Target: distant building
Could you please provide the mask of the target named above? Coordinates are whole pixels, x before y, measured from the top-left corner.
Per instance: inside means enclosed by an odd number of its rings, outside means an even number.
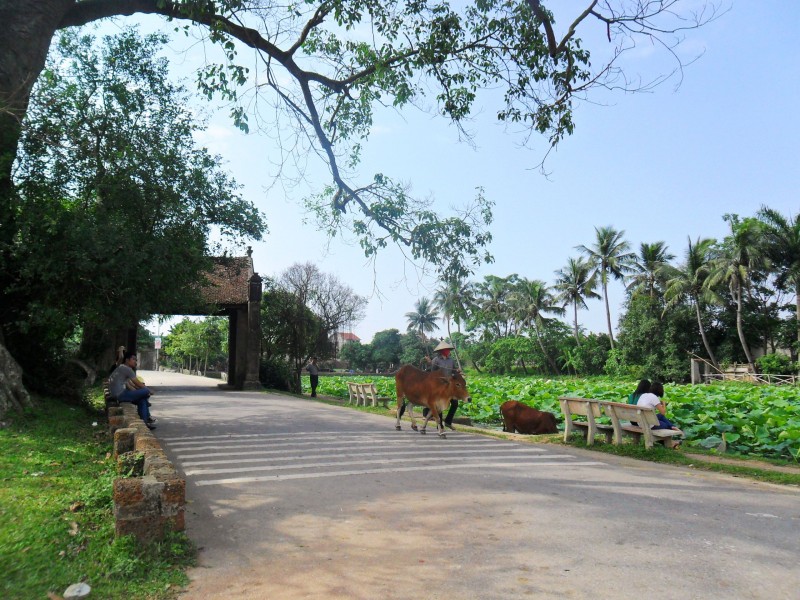
[[[332,340],[334,347],[334,358],[338,358],[339,354],[339,350],[348,342],[360,342],[360,338],[356,335],[351,332],[339,332],[337,331],[334,335]]]

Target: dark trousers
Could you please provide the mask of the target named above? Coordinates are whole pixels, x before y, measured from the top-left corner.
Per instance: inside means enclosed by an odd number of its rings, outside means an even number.
[[[148,388],[145,387],[134,390],[125,389],[116,399],[120,402],[129,402],[137,406],[137,412],[140,418],[146,423],[150,418],[148,397],[149,398],[151,394]]]
[[[311,397],[316,397],[316,389],[318,385],[319,380],[319,376],[317,375],[312,374],[310,375]]]
[[[451,399],[449,408],[447,414],[444,418],[444,423],[448,424],[452,424],[453,419],[458,407],[458,400],[455,399]],[[427,407],[423,409],[423,417],[427,417],[429,410]]]
[[[657,413],[657,417],[659,422],[659,426],[653,426],[652,429],[672,429],[674,425],[664,415]]]

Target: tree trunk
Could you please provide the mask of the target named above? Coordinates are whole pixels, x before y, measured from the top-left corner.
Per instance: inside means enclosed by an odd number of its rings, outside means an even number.
[[[573,302],[574,318],[574,334],[577,346],[580,346],[577,313],[578,308],[577,301]]]
[[[697,297],[693,297],[695,305],[699,329],[704,346],[709,357],[714,367],[715,367],[719,373],[721,370],[713,352],[712,351],[705,332],[701,317],[701,313],[699,305],[699,300]]]
[[[609,305],[607,289],[607,282],[603,281],[603,293],[606,311],[608,331],[610,340],[610,344],[612,351],[614,348],[614,341],[611,322],[610,308]]]
[[[44,66],[52,38],[64,15],[74,3],[74,0],[50,0],[24,1],[0,0],[0,20],[3,30],[0,40],[0,307],[0,332],[14,317],[14,307],[4,292],[10,289],[18,268],[12,263],[10,250],[17,232],[16,223],[17,197],[11,178],[12,167],[16,157],[22,122],[27,110],[33,86]],[[3,345],[2,371],[5,377],[0,376],[0,414],[10,407],[20,409],[30,405],[30,399],[22,384],[21,377],[12,374],[20,369]]]
[[[547,352],[542,341],[541,337],[539,333],[538,327],[534,321],[533,325],[535,334],[540,347],[547,361],[552,369],[554,374],[560,375],[560,371],[557,365],[550,355]]]
[[[791,356],[793,361],[796,361],[798,352],[800,352],[800,278],[795,282],[796,304],[796,314],[797,336],[797,346],[790,351]]]
[[[756,372],[755,366],[746,340],[743,332],[742,311],[743,291],[741,285],[738,285],[734,294],[737,304],[737,311],[736,320],[737,332],[749,366],[752,373]]]
[[[447,323],[447,327],[448,339],[454,347],[454,353],[457,365],[458,365],[458,370],[463,372],[463,370],[458,352],[456,348],[452,338],[451,331],[450,319],[448,316]]]
[[[3,203],[0,212],[4,243],[13,232],[8,228],[14,195],[11,180],[11,170],[17,151],[21,122],[27,111],[32,88],[43,68],[52,39],[64,16],[74,4],[74,0],[52,0],[22,1],[0,0],[0,20],[3,24],[3,34],[0,38],[0,197]]]
[[[4,346],[0,345],[0,389],[0,419],[4,418],[6,413],[11,409],[21,413],[24,409],[33,407],[33,403],[30,396],[22,383],[22,370],[18,364]]]
[[[302,393],[302,372],[301,368],[295,371],[294,374],[293,380],[289,382],[290,384],[290,392],[300,394]]]

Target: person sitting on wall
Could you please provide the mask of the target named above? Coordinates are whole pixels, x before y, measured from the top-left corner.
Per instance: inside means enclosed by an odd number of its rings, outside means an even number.
[[[155,429],[155,419],[149,414],[149,398],[153,392],[139,380],[134,370],[138,362],[136,354],[132,352],[124,352],[123,361],[114,371],[109,379],[109,391],[112,397],[119,402],[129,402],[137,406],[137,413],[150,430]]]

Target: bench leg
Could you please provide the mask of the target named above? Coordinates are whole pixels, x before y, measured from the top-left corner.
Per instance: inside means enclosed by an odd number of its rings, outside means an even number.
[[[574,428],[570,418],[565,418],[564,441],[566,443],[568,443],[572,432],[574,431]]]
[[[585,428],[585,441],[587,446],[593,445],[595,440],[595,431],[590,427]]]

